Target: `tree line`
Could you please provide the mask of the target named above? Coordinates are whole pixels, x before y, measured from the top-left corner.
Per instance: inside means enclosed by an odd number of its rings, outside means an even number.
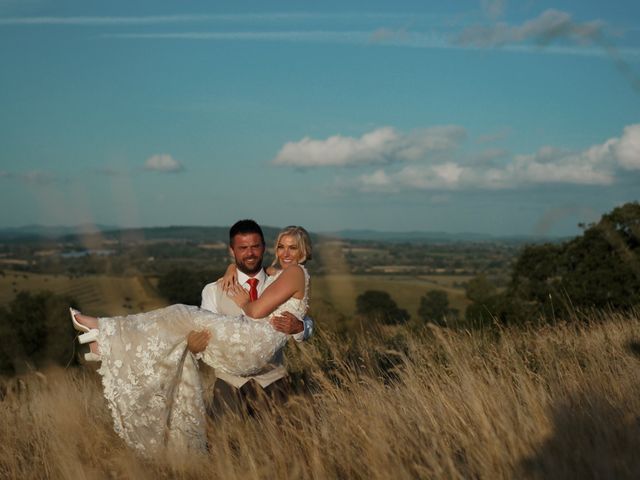
[[[432,322],[436,324],[474,326],[492,324],[519,324],[531,322],[549,322],[577,318],[576,313],[591,309],[628,310],[640,305],[640,203],[632,202],[621,206],[602,216],[598,222],[587,225],[582,224],[583,234],[566,242],[526,246],[517,257],[506,288],[498,289],[485,275],[479,275],[466,283],[466,295],[471,303],[466,310],[464,321],[460,324],[457,311],[450,308],[446,292],[439,290],[428,291],[420,300],[418,322]],[[370,290],[363,293],[356,300],[356,312],[386,324],[400,324],[409,321],[409,314],[397,305],[387,292]]]

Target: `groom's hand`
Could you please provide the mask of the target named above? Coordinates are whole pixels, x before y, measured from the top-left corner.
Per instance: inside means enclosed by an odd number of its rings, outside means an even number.
[[[288,334],[296,334],[302,332],[304,329],[304,324],[299,319],[289,312],[284,312],[279,316],[275,316],[271,318],[271,323],[276,330],[283,333]]]
[[[191,353],[196,354],[202,352],[207,346],[211,335],[208,330],[203,330],[201,331],[192,331],[188,334],[187,339],[187,348]]]

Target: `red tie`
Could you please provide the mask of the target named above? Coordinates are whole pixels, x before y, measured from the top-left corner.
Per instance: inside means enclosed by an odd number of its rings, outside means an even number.
[[[257,284],[259,283],[259,279],[253,278],[249,278],[247,281],[250,287],[249,291],[250,301],[255,301],[258,297]]]

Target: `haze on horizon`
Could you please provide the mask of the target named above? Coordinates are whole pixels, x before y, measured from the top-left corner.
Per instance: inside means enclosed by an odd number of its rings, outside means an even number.
[[[251,217],[266,225],[301,224],[317,232],[347,229],[560,236],[579,234],[578,223],[595,221],[616,206],[640,197],[640,3],[629,0],[607,2],[485,0],[454,2],[323,2],[312,7],[291,1],[257,2],[129,2],[89,3],[76,0],[23,2],[0,0],[0,92],[4,112],[0,117],[0,226],[104,224],[125,227],[183,225],[229,225],[239,218]]]

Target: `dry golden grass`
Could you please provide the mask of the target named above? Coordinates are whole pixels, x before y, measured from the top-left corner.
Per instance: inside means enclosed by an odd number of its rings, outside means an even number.
[[[640,337],[639,315],[592,314],[590,326],[563,325],[529,330],[507,329],[490,332],[454,332],[432,328],[419,337],[400,329],[393,338],[362,337],[352,344],[319,335],[313,342],[289,349],[290,368],[299,379],[304,371],[311,392],[292,396],[287,406],[248,420],[230,415],[209,427],[210,454],[141,460],[111,430],[111,422],[94,372],[89,369],[53,370],[2,383],[3,398],[0,402],[0,478],[186,478],[318,478],[408,479],[419,478],[640,478],[640,423],[640,362],[631,352],[630,344]]]

